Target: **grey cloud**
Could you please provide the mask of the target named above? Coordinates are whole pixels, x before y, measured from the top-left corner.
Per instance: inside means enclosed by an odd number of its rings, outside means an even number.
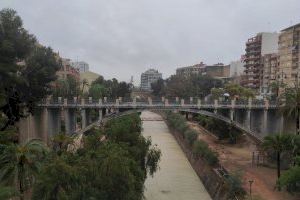
[[[166,77],[175,72],[176,67],[194,64],[203,61],[209,64],[220,62],[228,63],[233,60],[239,59],[244,52],[244,44],[247,39],[258,32],[265,31],[277,31],[294,23],[300,22],[300,4],[299,0],[201,0],[63,0],[45,0],[41,1],[33,0],[1,0],[0,8],[9,7],[16,9],[24,21],[24,26],[37,36],[41,43],[53,47],[54,51],[59,51],[62,56],[85,61],[89,63],[92,70],[101,74],[108,78],[116,77],[127,82],[133,74],[138,83],[140,73],[150,67],[157,67]]]

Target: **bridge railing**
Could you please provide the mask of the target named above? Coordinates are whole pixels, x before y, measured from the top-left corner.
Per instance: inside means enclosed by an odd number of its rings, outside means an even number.
[[[165,97],[143,98],[135,98],[135,100],[129,97],[123,98],[102,98],[101,100],[88,97],[83,99],[78,98],[70,97],[66,99],[61,97],[54,97],[49,99],[40,101],[42,105],[49,104],[53,107],[58,106],[74,106],[85,106],[96,107],[100,105],[100,103],[104,106],[109,106],[130,107],[134,106],[145,107],[170,107],[201,108],[225,108],[229,107],[234,106],[234,108],[261,108],[266,107],[271,108],[275,108],[279,106],[276,101],[252,100],[237,100],[233,102],[230,100],[216,101],[212,99],[200,100],[200,103],[197,98],[184,98],[184,99],[173,97],[163,98]]]

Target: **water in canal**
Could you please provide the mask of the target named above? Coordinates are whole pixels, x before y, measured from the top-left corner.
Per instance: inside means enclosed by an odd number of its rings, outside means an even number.
[[[153,178],[149,175],[145,183],[145,196],[147,200],[212,200],[202,183],[188,161],[180,147],[169,131],[164,121],[155,121],[155,119],[161,119],[159,115],[146,111],[142,113],[141,117],[145,119],[143,122],[143,135],[146,137],[151,136],[153,144],[157,144],[162,152],[162,156],[160,164],[160,170],[155,173]]]

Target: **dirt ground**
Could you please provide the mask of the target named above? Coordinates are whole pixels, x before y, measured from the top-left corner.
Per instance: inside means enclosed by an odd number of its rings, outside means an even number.
[[[252,152],[256,151],[256,147],[255,143],[250,140],[246,135],[243,140],[238,142],[238,144],[228,144],[220,141],[214,136],[195,122],[188,122],[189,126],[199,132],[199,138],[208,143],[211,149],[215,150],[219,155],[219,159],[221,164],[230,172],[238,172],[242,173],[243,178],[244,182],[244,187],[249,194],[249,180],[253,180],[252,189],[252,194],[253,200],[294,200],[299,199],[299,197],[293,196],[285,191],[280,192],[275,189],[275,185],[277,177],[276,174],[276,169],[274,169],[262,166],[257,166],[252,164]]]

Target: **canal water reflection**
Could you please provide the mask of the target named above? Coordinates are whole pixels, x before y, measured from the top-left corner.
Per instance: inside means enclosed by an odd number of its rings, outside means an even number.
[[[153,144],[157,144],[162,152],[162,156],[160,164],[160,170],[155,173],[153,178],[149,175],[145,183],[145,196],[147,200],[210,200],[211,198],[200,180],[188,161],[180,147],[169,131],[167,126],[164,121],[155,121],[151,120],[149,121],[143,121],[143,135],[146,137],[151,136]],[[154,113],[145,110],[141,115],[142,119],[156,119],[161,117]]]

